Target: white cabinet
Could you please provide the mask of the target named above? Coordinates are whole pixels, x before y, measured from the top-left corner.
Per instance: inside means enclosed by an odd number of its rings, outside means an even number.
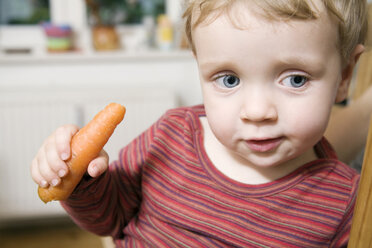
[[[75,53],[33,56],[14,55],[0,58],[0,224],[7,220],[11,221],[18,218],[24,218],[45,217],[65,214],[57,202],[45,204],[37,197],[37,185],[32,181],[30,173],[30,164],[42,142],[52,131],[62,124],[71,123],[82,126],[107,104],[112,101],[120,103],[127,107],[127,112],[124,120],[115,131],[105,148],[108,152],[111,158],[117,158],[117,151],[155,121],[168,109],[180,105],[189,105],[201,103],[201,97],[196,64],[190,53],[186,51],[178,51],[169,53],[155,52],[137,53],[103,53],[83,54]]]
[[[118,87],[105,87],[85,89],[67,88],[56,90],[52,88],[34,88],[29,87],[21,90],[1,90],[0,95],[0,207],[0,222],[23,218],[45,217],[65,214],[57,201],[45,204],[38,198],[36,184],[32,181],[30,173],[30,166],[32,159],[45,138],[60,125],[70,123],[81,126],[87,123],[97,112],[105,107],[110,102],[118,102],[127,107],[127,113],[124,120],[115,131],[105,148],[113,160],[117,157],[118,150],[153,123],[168,109],[177,106],[176,96],[173,91],[164,89],[144,91],[143,89],[125,89]]]
[[[67,87],[85,90],[93,87],[104,89],[108,87],[121,87],[123,91],[133,88],[141,88],[145,91],[160,89],[169,89],[175,92],[178,96],[180,105],[189,105],[196,104],[201,102],[201,95],[199,83],[199,75],[197,69],[197,65],[190,51],[174,51],[170,52],[152,51],[144,51],[142,52],[127,52],[71,53],[52,54],[28,56],[22,55],[16,55],[0,56],[0,91],[11,89],[14,90],[33,87],[46,88],[51,88],[55,90],[62,90]]]
[[[58,126],[65,122],[70,123],[76,123],[78,119],[76,110],[73,104],[52,103],[52,104],[38,100],[38,102],[24,99],[19,99],[15,102],[13,101],[5,102],[3,98],[0,104],[0,142],[1,140],[0,152],[0,219],[9,218],[21,218],[31,216],[45,215],[55,213],[60,213],[58,204],[53,203],[46,206],[37,200],[37,194],[36,187],[31,178],[30,173],[30,163],[37,149],[41,144],[42,139],[50,133]],[[59,116],[54,113],[61,113]]]

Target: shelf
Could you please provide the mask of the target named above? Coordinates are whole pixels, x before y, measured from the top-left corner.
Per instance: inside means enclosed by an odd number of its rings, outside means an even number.
[[[54,53],[27,54],[1,54],[0,59],[0,65],[9,65],[23,63],[23,64],[32,63],[42,64],[47,63],[47,64],[60,63],[80,63],[113,62],[117,61],[124,62],[132,62],[141,61],[145,62],[151,60],[151,61],[168,60],[188,60],[193,59],[192,52],[188,50],[161,51],[159,50],[147,50],[145,51],[119,51],[97,52],[76,52]]]

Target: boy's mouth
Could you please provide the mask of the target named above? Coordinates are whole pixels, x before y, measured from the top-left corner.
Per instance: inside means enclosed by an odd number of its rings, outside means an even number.
[[[254,139],[246,140],[246,142],[250,150],[257,152],[267,152],[271,151],[275,149],[279,146],[283,139],[283,137],[279,137],[277,138],[272,138]]]

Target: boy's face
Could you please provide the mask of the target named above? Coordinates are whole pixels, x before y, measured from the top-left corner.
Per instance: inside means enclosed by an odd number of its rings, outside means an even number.
[[[236,28],[224,14],[208,25],[199,25],[193,31],[193,35],[203,94],[205,107],[209,125],[220,143],[252,164],[267,167],[285,163],[294,158],[299,158],[309,151],[322,137],[327,125],[331,109],[336,99],[342,72],[340,55],[337,46],[337,25],[325,14],[316,20],[307,21],[271,22],[244,9],[240,11],[239,22],[245,28]]]

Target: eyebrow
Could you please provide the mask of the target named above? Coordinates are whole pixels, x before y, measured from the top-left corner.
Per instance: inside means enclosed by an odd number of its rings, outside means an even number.
[[[319,64],[323,62],[316,59],[310,58],[310,56],[306,57],[306,58],[298,56],[290,56],[286,57],[278,58],[276,62],[277,64],[292,65],[308,66],[310,64]]]
[[[325,61],[312,58],[309,56],[305,57],[295,56],[288,56],[284,57],[284,56],[280,58],[275,58],[274,62],[273,63],[275,67],[287,66],[288,67],[292,66],[297,67],[308,68],[311,70],[318,71],[325,66]],[[220,60],[209,60],[205,62],[199,63],[199,67],[203,70],[207,70],[208,72],[213,71],[217,71],[224,68],[234,68],[236,65],[232,62],[229,60],[222,59]],[[212,70],[209,68],[213,68]]]
[[[226,60],[224,59],[222,60],[209,60],[205,62],[199,63],[199,65],[200,69],[204,71],[207,70],[207,73],[212,73],[210,72],[218,71],[222,69],[230,68],[234,68],[236,65],[232,62],[230,60]]]
[[[279,58],[274,62],[276,66],[281,66],[292,67],[290,66],[304,68],[308,71],[312,72],[313,73],[320,73],[324,71],[326,61],[313,58],[310,56],[287,56],[289,57],[285,57]]]

